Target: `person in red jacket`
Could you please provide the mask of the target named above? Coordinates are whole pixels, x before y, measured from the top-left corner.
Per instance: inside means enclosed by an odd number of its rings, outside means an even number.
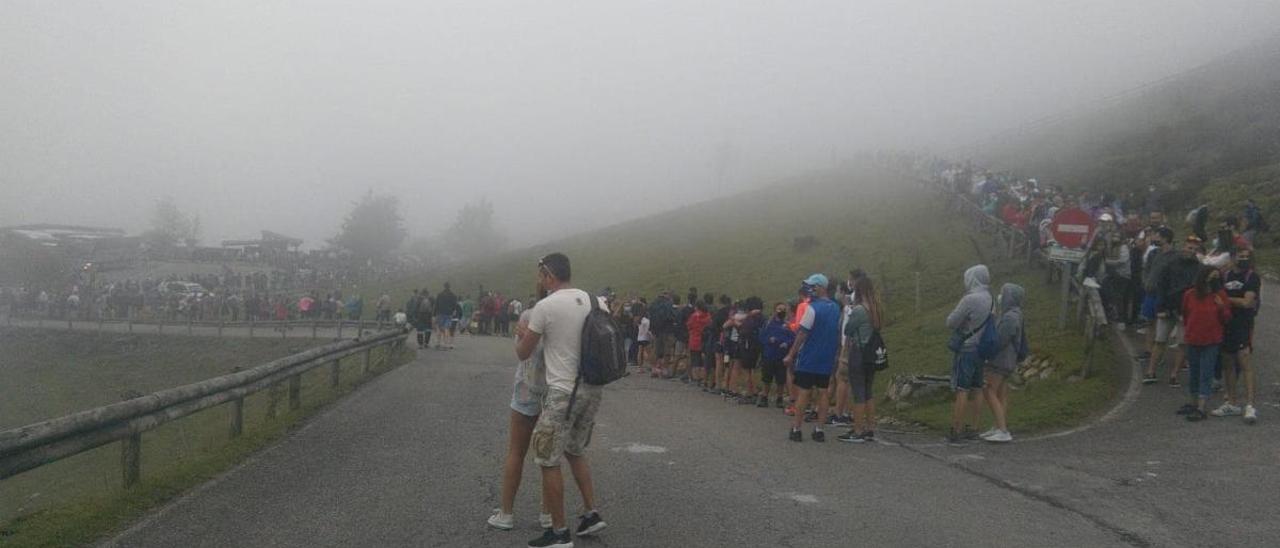
[[[1215,364],[1224,338],[1225,327],[1231,318],[1230,298],[1224,289],[1220,272],[1217,268],[1203,267],[1197,273],[1193,286],[1183,294],[1181,308],[1187,357],[1190,368],[1189,375],[1189,387],[1191,402],[1179,409],[1179,414],[1185,414],[1188,421],[1199,421],[1205,419],[1208,400],[1212,393]]]
[[[703,338],[704,330],[711,322],[711,315],[706,304],[700,301],[694,305],[695,309],[686,322],[686,326],[688,333],[688,346],[690,359],[689,366],[690,376],[700,384],[703,384],[706,378],[706,365],[704,361],[704,342]]]

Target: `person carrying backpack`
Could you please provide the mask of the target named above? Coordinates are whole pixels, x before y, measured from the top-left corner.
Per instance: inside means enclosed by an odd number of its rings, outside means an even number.
[[[872,341],[879,333],[883,325],[883,314],[880,300],[870,277],[863,276],[855,280],[853,288],[854,301],[844,328],[848,359],[848,381],[854,401],[852,408],[852,426],[846,434],[838,437],[839,442],[862,443],[874,441],[876,420],[874,397],[872,391],[877,370],[882,360],[887,360],[882,351],[877,359],[875,352],[885,349],[881,339],[878,345]]]
[[[1007,425],[1009,387],[1008,380],[1016,371],[1019,364],[1027,359],[1029,350],[1022,308],[1025,291],[1021,286],[1010,283],[1002,284],[998,301],[1000,316],[996,328],[999,351],[987,370],[983,392],[994,418],[993,428],[980,436],[982,440],[994,443],[1007,443],[1013,440]]]
[[[567,460],[582,494],[584,511],[576,531],[577,537],[595,534],[607,526],[596,509],[591,472],[585,452],[590,441],[603,391],[602,382],[608,382],[625,372],[625,355],[622,348],[622,335],[606,311],[597,307],[594,297],[571,286],[571,266],[568,256],[554,252],[538,261],[537,281],[539,292],[547,295],[532,309],[527,326],[521,326],[516,349],[517,359],[528,360],[542,342],[547,389],[540,414],[534,426],[530,444],[534,452],[534,462],[541,470],[544,501],[553,526],[528,543],[530,547],[573,547],[565,515],[561,460]],[[596,310],[601,310],[613,340],[599,341],[602,323]],[[604,356],[600,354],[601,343],[605,343],[609,350]],[[602,370],[609,374],[597,379]]]
[[[656,375],[668,379],[672,374],[672,358],[675,348],[674,330],[675,332],[675,309],[668,292],[662,292],[650,306],[649,311],[650,328],[653,334],[654,359],[657,368]]]
[[[963,277],[966,293],[946,319],[946,326],[954,331],[947,347],[954,353],[951,384],[955,397],[952,413],[951,429],[946,438],[947,443],[958,444],[980,438],[975,429],[980,411],[977,398],[970,398],[970,392],[981,390],[983,386],[983,359],[980,355],[980,343],[992,322],[993,310],[993,300],[989,291],[990,275],[986,265],[976,265],[966,270]]]
[[[420,341],[420,348],[429,348],[433,330],[434,302],[428,291],[424,288],[421,293],[414,311],[415,325],[418,331],[418,337]]]

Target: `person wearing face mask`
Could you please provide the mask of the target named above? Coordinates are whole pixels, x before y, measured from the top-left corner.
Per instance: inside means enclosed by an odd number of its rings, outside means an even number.
[[[1187,359],[1190,367],[1189,384],[1191,402],[1183,406],[1178,412],[1186,416],[1188,421],[1196,422],[1206,418],[1206,407],[1213,390],[1213,377],[1220,346],[1224,339],[1225,327],[1233,315],[1228,296],[1224,289],[1220,272],[1212,267],[1202,267],[1196,274],[1193,286],[1184,293],[1181,304]]]
[[[1192,286],[1201,267],[1198,256],[1202,251],[1202,242],[1197,236],[1189,235],[1183,243],[1177,254],[1169,257],[1168,261],[1158,273],[1157,287],[1160,303],[1157,320],[1156,344],[1161,345],[1166,344],[1173,352],[1174,366],[1170,369],[1169,383],[1171,387],[1181,387],[1177,375],[1186,359],[1182,340],[1185,324],[1181,321],[1181,306],[1184,293]],[[1153,351],[1151,371],[1158,357]]]
[[[1228,268],[1235,252],[1234,235],[1230,229],[1223,227],[1218,231],[1213,243],[1212,250],[1202,256],[1201,260],[1204,265],[1220,270]]]
[[[795,339],[795,333],[787,327],[787,313],[790,307],[785,303],[778,303],[774,305],[773,315],[759,333],[759,340],[762,346],[762,382],[757,405],[761,407],[767,407],[771,387],[776,383],[776,407],[785,408],[784,389],[786,382],[786,368],[783,361]]]
[[[1252,349],[1253,330],[1261,293],[1261,278],[1252,268],[1253,256],[1250,250],[1244,249],[1239,252],[1230,269],[1223,274],[1223,286],[1229,298],[1232,316],[1226,327],[1222,349],[1222,367],[1228,401],[1210,414],[1218,417],[1237,416],[1242,415],[1246,424],[1254,424],[1258,418],[1255,405],[1256,381],[1250,358]],[[1239,404],[1237,379],[1238,375],[1244,376],[1245,393],[1243,409]]]

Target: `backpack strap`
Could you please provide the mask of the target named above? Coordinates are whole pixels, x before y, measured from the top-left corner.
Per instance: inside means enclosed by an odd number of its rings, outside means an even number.
[[[570,401],[566,411],[565,419],[567,419],[571,416],[571,412],[576,400],[576,394],[583,376],[582,367],[582,362],[585,357],[582,352],[580,344],[580,361],[577,374],[575,378],[574,387],[571,393]],[[584,321],[584,327],[590,316],[599,305],[595,298],[590,292],[584,291],[587,295],[588,299],[588,314]]]

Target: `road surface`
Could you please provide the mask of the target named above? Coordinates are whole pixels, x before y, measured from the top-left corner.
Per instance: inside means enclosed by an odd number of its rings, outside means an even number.
[[[632,376],[608,387],[590,450],[600,511],[611,526],[596,539],[580,539],[576,546],[1266,546],[1280,540],[1280,521],[1272,515],[1280,488],[1280,411],[1270,370],[1264,367],[1261,421],[1251,428],[1232,418],[1190,424],[1173,415],[1184,394],[1162,385],[1147,388],[1115,419],[1074,434],[1000,446],[946,447],[933,436],[882,434],[881,444],[860,446],[829,442],[788,443],[786,420],[779,410],[735,405],[676,382]],[[513,359],[511,342],[495,338],[463,338],[453,352],[422,351],[414,362],[377,378],[250,462],[149,517],[106,544],[116,546],[521,546],[537,534],[537,471],[529,463],[516,507],[517,529],[509,533],[489,529],[484,522],[498,502],[500,465],[504,454]],[[1258,338],[1265,344],[1280,337],[1280,323],[1262,321]],[[573,513],[580,501],[566,471],[566,498]],[[1274,364],[1276,351],[1266,348],[1258,361]]]

